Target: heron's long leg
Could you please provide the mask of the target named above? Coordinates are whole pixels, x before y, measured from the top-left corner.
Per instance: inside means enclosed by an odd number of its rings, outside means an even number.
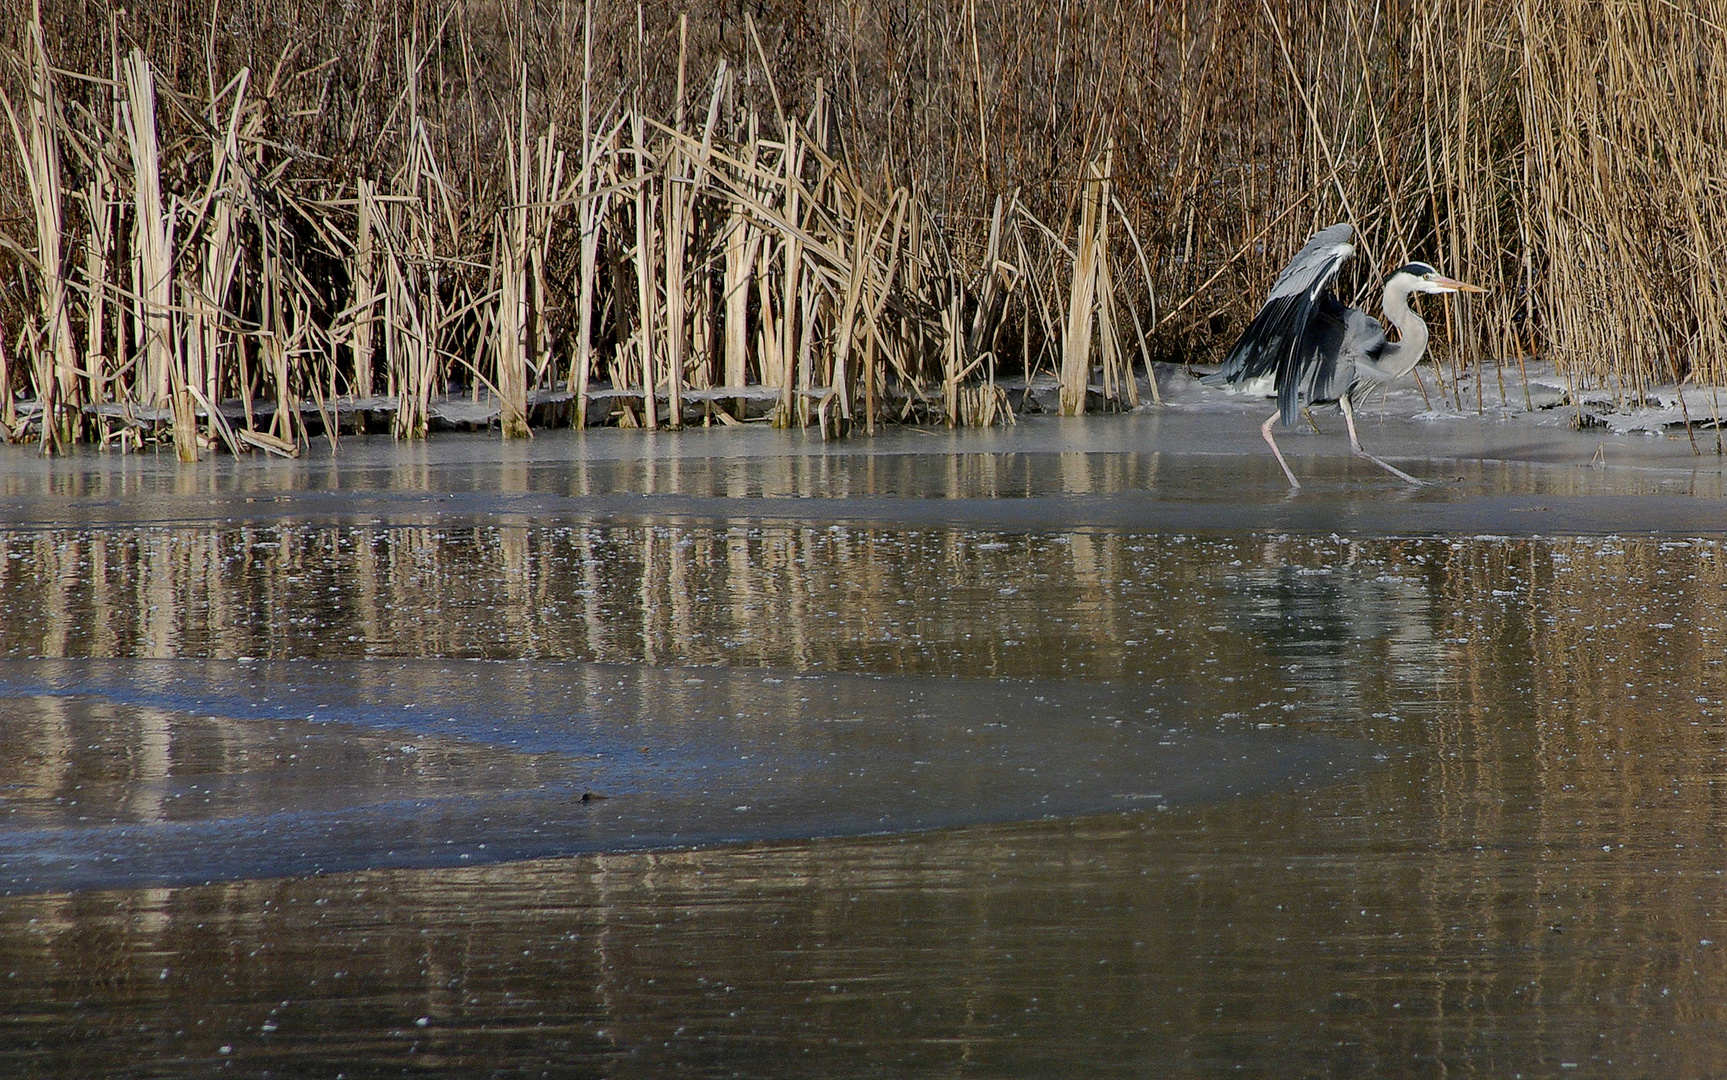
[[[1281,416],[1281,412],[1275,412],[1261,427],[1262,434],[1283,470],[1292,488],[1299,489],[1301,486],[1285,460],[1272,435],[1272,426]]]
[[[1352,450],[1358,456],[1373,463],[1411,485],[1422,486],[1426,483],[1398,469],[1368,452],[1361,445],[1357,435],[1350,397],[1347,393],[1338,400],[1346,422]]]

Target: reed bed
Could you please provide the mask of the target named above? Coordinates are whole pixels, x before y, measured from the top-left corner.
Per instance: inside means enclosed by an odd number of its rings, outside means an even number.
[[[1657,382],[1723,383],[1724,302],[1713,268],[1727,236],[1720,205],[1727,140],[1727,0],[1646,7],[1592,0],[1444,0],[1410,9],[1353,0],[1198,0],[1166,5],[999,3],[688,5],[463,0],[429,11],[402,1],[265,0],[232,8],[181,0],[103,7],[39,1],[0,19],[0,91],[10,153],[0,154],[0,425],[51,450],[82,439],[127,447],[169,439],[187,460],[210,448],[295,454],[312,435],[378,428],[417,438],[437,424],[491,424],[518,438],[536,424],[667,426],[764,420],[846,434],[890,422],[1001,423],[1037,400],[1066,413],[1137,406],[1151,360],[1213,360],[1251,314],[1271,274],[1315,226],[1346,218],[1360,227],[1362,256],[1344,284],[1362,300],[1396,263],[1417,256],[1494,290],[1482,303],[1440,309],[1434,375],[1459,407],[1458,375],[1545,354],[1578,384],[1639,396]]]

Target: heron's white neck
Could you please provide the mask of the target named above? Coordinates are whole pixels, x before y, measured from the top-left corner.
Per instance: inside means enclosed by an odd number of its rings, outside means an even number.
[[[1413,370],[1425,354],[1429,340],[1429,331],[1426,322],[1410,306],[1409,299],[1417,280],[1410,275],[1399,273],[1386,283],[1382,305],[1385,316],[1398,331],[1398,340],[1384,351],[1377,366],[1392,378],[1401,378]]]

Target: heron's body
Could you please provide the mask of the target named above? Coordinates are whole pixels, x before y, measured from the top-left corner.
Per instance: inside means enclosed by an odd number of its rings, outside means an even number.
[[[1409,263],[1395,271],[1385,284],[1382,308],[1399,335],[1394,342],[1376,318],[1341,303],[1330,291],[1333,280],[1354,251],[1351,226],[1343,222],[1319,231],[1280,273],[1264,306],[1228,354],[1220,371],[1205,381],[1242,389],[1264,384],[1276,393],[1278,409],[1261,430],[1293,488],[1300,486],[1278,448],[1270,428],[1279,418],[1290,427],[1303,407],[1336,403],[1343,410],[1354,452],[1410,483],[1420,482],[1364,451],[1356,434],[1353,411],[1355,396],[1409,374],[1425,353],[1429,338],[1427,325],[1408,303],[1413,292],[1485,291],[1443,276],[1426,263]]]

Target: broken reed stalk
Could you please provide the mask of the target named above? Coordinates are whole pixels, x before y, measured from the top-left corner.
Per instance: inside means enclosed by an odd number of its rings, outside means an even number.
[[[1105,225],[1102,219],[1107,181],[1106,166],[1089,162],[1080,203],[1080,218],[1076,243],[1075,269],[1072,275],[1061,367],[1060,411],[1063,415],[1076,416],[1084,413],[1089,380],[1092,339],[1098,292],[1100,261],[1104,256]]]
[[[518,120],[511,130],[511,143],[506,152],[508,166],[507,183],[512,205],[506,206],[500,214],[494,260],[500,281],[496,309],[496,383],[501,412],[501,424],[505,438],[526,437],[529,433],[527,414],[527,343],[530,299],[528,294],[529,138],[527,127],[527,74],[524,67],[520,79]]]
[[[179,459],[184,462],[197,460],[195,421],[184,368],[177,361],[173,328],[174,261],[172,250],[172,225],[160,186],[161,175],[154,74],[151,65],[140,50],[134,49],[124,62],[127,97],[124,115],[133,173],[135,247],[139,270],[138,287],[139,318],[143,328],[143,405],[158,406],[166,401],[171,411],[174,442]]]
[[[653,203],[647,164],[648,153],[643,131],[643,118],[639,104],[631,113],[632,153],[635,170],[635,239],[634,266],[637,289],[636,304],[635,349],[643,426],[651,430],[658,427],[657,400],[658,383],[655,359],[655,286],[658,255],[653,218],[649,213]]]

